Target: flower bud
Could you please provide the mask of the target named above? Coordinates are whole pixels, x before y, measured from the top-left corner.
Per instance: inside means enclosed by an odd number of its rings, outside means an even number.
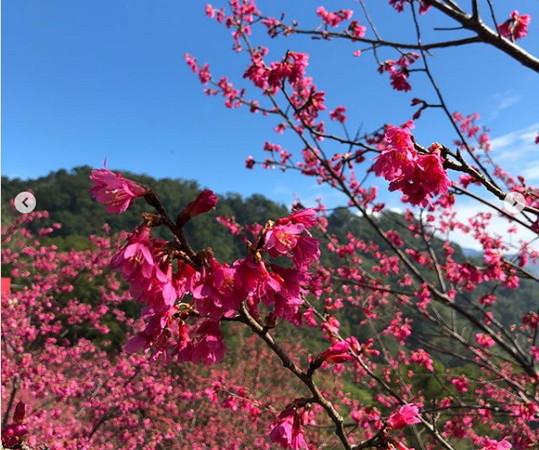
[[[218,200],[216,195],[210,190],[204,190],[199,194],[195,200],[187,204],[183,209],[177,216],[177,224],[180,228],[192,218],[196,216],[207,212],[215,208],[217,204]]]

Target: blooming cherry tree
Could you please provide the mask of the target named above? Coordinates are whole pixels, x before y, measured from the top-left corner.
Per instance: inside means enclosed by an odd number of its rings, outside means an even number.
[[[306,20],[265,14],[254,0],[230,0],[218,6],[206,5],[205,14],[230,31],[233,51],[246,53],[246,64],[232,77],[213,75],[209,65],[188,54],[184,58],[210,96],[222,95],[226,108],[243,107],[272,119],[275,133],[295,136],[298,148],[288,150],[278,143],[264,141],[264,158],[248,156],[246,168],[295,170],[338,192],[353,213],[348,223],[359,223],[369,233],[332,233],[325,205],[305,209],[298,203],[286,217],[272,217],[262,224],[239,224],[230,216],[217,220],[246,245],[242,258],[221,262],[208,242],[205,248],[193,249],[184,226],[216,207],[219,198],[207,189],[171,217],[154,190],[104,168],[91,173],[91,195],[111,213],[122,213],[137,199],[149,205],[138,226],[116,240],[92,237],[96,250],[63,255],[38,243],[16,245],[19,235],[32,240],[19,222],[5,232],[5,261],[12,264],[12,277],[32,275],[30,286],[5,301],[7,339],[3,341],[5,400],[3,441],[6,446],[37,445],[66,448],[89,445],[112,449],[124,442],[130,448],[268,448],[277,443],[283,448],[490,449],[533,449],[538,440],[538,326],[537,300],[516,323],[508,324],[499,306],[502,294],[539,280],[528,264],[539,259],[532,239],[509,239],[492,231],[494,217],[505,221],[508,236],[539,233],[539,191],[522,176],[510,174],[494,161],[488,132],[479,123],[479,115],[452,112],[432,70],[433,51],[481,43],[490,46],[533,71],[539,71],[539,60],[518,45],[531,30],[531,16],[513,11],[505,22],[498,23],[492,2],[470,1],[470,8],[445,0],[389,0],[390,12],[410,19],[414,40],[397,42],[384,39],[373,21],[366,0],[354,5],[355,10],[314,5]],[[357,46],[350,57],[373,56],[376,71],[389,75],[389,84],[399,95],[414,89],[421,76],[430,90],[411,100],[410,119],[399,125],[382,122],[376,130],[349,133],[349,104],[328,105],[328,95],[310,74],[308,53],[292,50],[295,41],[305,37],[337,43],[345,40]],[[70,326],[86,322],[106,337],[111,316],[123,326],[124,349],[112,358],[88,336],[70,336]],[[439,114],[455,137],[450,142],[420,142],[415,133],[427,114]],[[437,14],[468,35],[451,40],[426,42],[423,21],[430,14]],[[92,308],[74,296],[71,279],[84,271],[97,281],[101,300]],[[482,250],[480,258],[467,258],[448,238],[455,229],[475,240]],[[400,193],[404,214],[393,214],[379,196],[379,185]],[[263,34],[272,39],[286,39],[290,49],[276,56],[256,40]],[[477,203],[477,214],[465,221],[455,209],[463,197]],[[522,196],[518,215],[500,205],[509,193]],[[128,302],[141,304],[141,319],[128,318],[119,305]],[[227,364],[227,354],[247,352],[238,368]],[[230,426],[222,411],[243,413]],[[284,387],[279,396],[269,391],[277,379]],[[156,228],[167,228],[170,239],[156,238]],[[91,381],[74,382],[92,370],[98,375]],[[240,417],[252,419],[252,430],[247,433]],[[240,374],[256,372],[249,386]],[[184,413],[192,421],[189,427],[176,418]],[[52,395],[63,407],[48,406]],[[208,436],[206,425],[215,429],[216,437]],[[64,365],[61,372],[53,371],[57,361]],[[53,431],[48,423],[64,424]]]

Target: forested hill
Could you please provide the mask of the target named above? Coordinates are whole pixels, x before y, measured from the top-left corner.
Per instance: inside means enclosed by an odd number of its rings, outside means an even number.
[[[89,176],[92,167],[77,167],[70,171],[62,170],[51,173],[47,176],[32,180],[9,179],[2,176],[2,223],[10,222],[17,213],[10,206],[8,201],[24,190],[31,190],[36,197],[37,209],[49,211],[52,221],[61,223],[62,227],[53,234],[61,248],[63,243],[65,247],[85,245],[90,234],[99,233],[105,223],[109,224],[113,232],[124,230],[130,231],[141,222],[141,212],[152,210],[143,200],[137,200],[124,214],[107,214],[103,205],[95,201],[88,192],[91,186]],[[238,255],[237,244],[227,229],[215,221],[216,216],[235,216],[239,223],[265,222],[269,218],[277,218],[287,214],[286,208],[257,194],[245,199],[237,194],[227,194],[220,197],[217,210],[199,217],[195,222],[187,225],[187,233],[195,248],[200,248],[212,245],[224,260]],[[172,179],[160,179],[124,172],[125,176],[152,187],[173,217],[181,208],[194,199],[203,188],[195,181]],[[169,237],[165,229],[157,231],[164,237]]]
[[[137,200],[124,214],[107,214],[103,205],[95,201],[88,192],[91,186],[89,175],[92,169],[86,165],[69,171],[61,170],[51,173],[47,176],[32,180],[10,179],[2,176],[2,220],[4,224],[12,221],[17,213],[9,206],[9,201],[22,191],[31,190],[36,197],[38,210],[49,210],[51,221],[62,223],[62,228],[53,233],[58,246],[66,248],[86,245],[88,235],[100,232],[105,222],[110,225],[113,232],[132,229],[141,222],[141,212],[152,210],[143,200]],[[194,248],[213,247],[219,257],[225,260],[241,256],[244,252],[244,245],[237,239],[222,225],[215,221],[216,216],[235,216],[237,222],[241,224],[257,222],[263,224],[269,219],[276,219],[289,213],[284,205],[276,203],[261,195],[256,194],[246,198],[234,193],[228,193],[221,196],[216,210],[198,217],[185,228]],[[160,179],[124,172],[125,176],[152,187],[172,216],[190,201],[194,199],[203,188],[195,181],[175,179]],[[336,234],[344,243],[346,234],[349,230],[357,236],[384,246],[376,233],[357,216],[344,208],[333,211],[328,217],[330,232]],[[392,213],[388,213],[378,219],[383,229],[396,228],[406,240],[411,237],[400,215]],[[161,229],[162,237],[168,237],[167,230]],[[438,249],[442,242],[438,241],[435,245]]]

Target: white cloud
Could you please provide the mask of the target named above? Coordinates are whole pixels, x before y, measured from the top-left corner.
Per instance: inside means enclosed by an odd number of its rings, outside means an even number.
[[[528,164],[532,161],[539,161],[539,149],[537,145],[534,141],[539,129],[539,121],[526,127],[504,135],[495,138],[491,140],[491,150],[494,160],[499,163],[510,164],[516,163],[514,169],[522,169],[524,163]]]
[[[460,197],[454,207],[457,220],[467,225],[469,224],[469,219],[481,212],[490,212],[492,215],[487,231],[490,235],[497,235],[514,250],[519,247],[519,241],[530,241],[537,237],[535,233],[515,222],[511,222],[504,216],[502,216],[494,210],[485,206],[480,205],[476,202],[472,201],[464,201]],[[458,244],[462,247],[469,248],[476,250],[482,250],[481,244],[469,233],[464,233],[458,230],[448,233],[448,239]],[[510,226],[516,226],[517,230],[515,234],[507,231]],[[503,203],[499,202],[498,206],[503,208]],[[447,236],[441,236],[444,240]]]
[[[496,104],[492,107],[490,116],[489,117],[489,121],[493,121],[495,119],[500,115],[502,111],[516,104],[521,101],[523,97],[519,94],[515,94],[511,92],[507,92],[503,94],[496,94],[491,97]]]
[[[346,197],[340,192],[324,184],[313,183],[306,186],[292,188],[290,185],[282,184],[278,184],[274,186],[271,192],[271,198],[284,203],[288,208],[298,200],[304,207],[314,207],[318,206],[317,199],[321,199],[322,203],[329,209],[345,205],[347,201]]]
[[[531,164],[528,163],[521,173],[524,178],[529,181],[539,180],[539,160],[537,161],[536,161]]]

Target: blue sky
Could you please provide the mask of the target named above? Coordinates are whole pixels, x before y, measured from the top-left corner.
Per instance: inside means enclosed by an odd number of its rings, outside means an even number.
[[[250,155],[261,158],[264,140],[280,143],[293,152],[299,152],[299,143],[291,136],[273,133],[275,122],[241,109],[227,110],[219,98],[205,96],[197,79],[183,62],[183,52],[190,52],[202,62],[210,62],[214,75],[227,75],[240,86],[250,86],[241,76],[246,66],[246,55],[232,53],[229,31],[204,16],[204,2],[175,0],[114,2],[99,0],[11,0],[2,3],[2,137],[2,175],[25,178],[45,175],[53,170],[87,164],[99,168],[107,157],[109,167],[164,177],[194,179],[217,192],[262,193],[275,200],[290,204],[295,193],[308,203],[321,194],[334,207],[341,199],[298,174],[244,169],[244,159]],[[508,168],[524,169],[539,182],[539,160],[536,149],[527,140],[539,126],[537,76],[506,56],[482,45],[461,49],[440,50],[433,60],[433,69],[441,88],[446,92],[450,109],[468,113],[478,111],[496,139],[496,150]],[[305,38],[272,40],[270,56],[278,60],[286,49],[311,52],[309,71],[319,88],[326,91],[328,107],[347,106],[350,127],[362,125],[366,131],[385,123],[401,123],[412,113],[408,103],[413,96],[432,99],[432,92],[417,73],[411,77],[412,93],[393,92],[386,77],[378,74],[371,56],[351,57],[354,46],[346,42],[315,42]],[[275,13],[285,9],[308,26],[318,23],[314,11],[321,4],[329,10],[358,7],[354,1],[262,0],[258,5]],[[383,1],[367,1],[382,35],[388,39],[411,40],[410,26]],[[533,15],[532,36],[521,41],[524,48],[539,54],[539,6],[536,0],[497,0],[498,18],[506,18],[513,8]],[[449,143],[452,138],[443,119],[434,112],[417,123],[416,137],[425,144],[435,141]],[[422,17],[427,28],[444,24],[435,12]],[[426,38],[456,37],[455,32],[426,32]],[[256,42],[268,44],[268,38],[260,33],[253,36]],[[365,23],[358,10],[356,18]]]

